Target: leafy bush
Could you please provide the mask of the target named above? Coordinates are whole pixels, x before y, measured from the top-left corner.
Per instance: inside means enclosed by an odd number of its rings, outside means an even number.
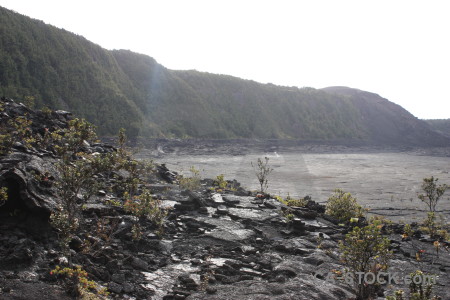
[[[352,197],[351,193],[346,193],[340,189],[336,189],[334,194],[327,200],[326,209],[326,214],[336,218],[342,222],[348,222],[352,218],[358,218],[364,216],[365,210],[357,203],[356,198]]]
[[[284,204],[288,206],[297,207],[304,207],[308,202],[308,200],[304,198],[300,198],[296,199],[292,198],[289,193],[288,193],[287,197],[283,199],[281,196],[275,196],[275,199]]]
[[[19,142],[23,144],[26,148],[31,148],[37,143],[38,136],[34,135],[30,127],[32,123],[32,121],[28,119],[26,115],[24,116],[19,116],[8,120],[5,124],[1,124],[0,133],[0,155],[7,155],[10,151],[12,147],[15,142]]]
[[[0,188],[0,206],[3,206],[6,202],[8,199],[8,195],[7,191],[8,191],[7,187],[4,187]]]
[[[193,166],[192,165],[189,171],[192,175],[190,177],[184,176],[179,176],[178,181],[179,179],[179,184],[182,189],[188,190],[195,191],[199,189],[201,185],[200,170],[197,169]]]
[[[85,141],[92,142],[96,140],[97,136],[95,132],[95,126],[83,119],[76,118],[68,122],[68,127],[53,133],[53,138],[58,144],[56,148],[58,154],[64,158],[78,152]]]
[[[139,219],[146,218],[152,222],[157,228],[156,234],[162,235],[163,231],[164,218],[167,216],[168,210],[161,208],[161,203],[158,199],[154,198],[148,190],[144,190],[142,194],[126,201],[124,205],[125,211],[130,213],[139,218]],[[137,223],[133,227],[135,231],[132,236],[140,237],[141,235],[138,230]]]
[[[107,289],[101,287],[94,281],[88,279],[88,273],[79,266],[72,268],[67,267],[63,268],[56,266],[56,268],[51,271],[50,274],[58,277],[58,279],[62,280],[68,294],[79,299],[106,299],[108,295]]]
[[[79,225],[79,220],[74,216],[70,217],[66,209],[61,207],[56,211],[52,212],[50,216],[50,224],[57,230],[60,243],[63,250],[68,257],[69,253],[69,247],[68,245],[72,237],[74,232],[75,232]]]
[[[226,180],[224,180],[224,176],[223,174],[219,174],[214,181],[214,186],[216,186],[219,188],[217,189],[222,189],[222,190],[226,188],[228,184]]]
[[[345,239],[339,243],[339,248],[341,255],[341,260],[351,273],[354,284],[354,288],[358,299],[368,299],[375,291],[375,286],[363,282],[359,282],[359,277],[355,275],[361,272],[366,273],[371,272],[377,275],[379,271],[387,269],[389,260],[392,254],[389,250],[390,242],[387,238],[382,236],[381,231],[382,225],[380,221],[375,221],[364,227],[354,227],[352,231],[346,235]]]
[[[438,178],[434,178],[432,175],[432,177],[423,179],[422,188],[425,193],[426,194],[420,194],[418,195],[419,199],[423,202],[428,206],[429,212],[435,212],[436,206],[439,200],[445,192],[447,190],[448,186],[445,184],[439,185],[437,184],[438,180]]]

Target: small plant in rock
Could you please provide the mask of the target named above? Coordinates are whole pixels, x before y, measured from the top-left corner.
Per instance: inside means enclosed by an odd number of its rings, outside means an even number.
[[[402,236],[402,240],[405,240],[412,237],[414,233],[410,224],[405,224],[404,227]]]
[[[182,189],[187,190],[195,191],[200,189],[201,183],[200,170],[196,169],[193,165],[189,170],[191,176],[179,176],[178,180],[179,184]]]
[[[351,218],[359,218],[364,216],[365,210],[358,204],[356,199],[350,193],[346,193],[340,189],[336,189],[334,194],[327,200],[325,213],[337,219],[342,222],[349,222]]]
[[[64,159],[70,159],[72,155],[80,151],[82,146],[86,142],[92,142],[96,140],[97,136],[95,132],[95,126],[83,119],[76,118],[69,121],[67,128],[61,129],[52,133],[52,139],[58,145],[55,145],[55,149],[58,155],[59,155]]]
[[[291,197],[289,193],[288,193],[287,197],[281,202],[285,204],[285,205],[295,207],[305,207],[308,202],[309,201],[304,198],[300,198],[296,199]]]
[[[224,180],[224,176],[223,174],[219,174],[214,181],[214,186],[218,187],[216,188],[222,190],[223,190],[227,188],[228,184],[226,180]]]
[[[48,108],[50,107],[45,106],[40,109],[40,110],[45,116],[50,117],[52,113],[52,109]]]
[[[144,190],[142,194],[133,198],[134,199],[129,199],[125,202],[124,207],[125,211],[130,213],[135,216],[140,220],[146,218],[152,222],[157,228],[156,232],[159,236],[163,234],[163,227],[165,218],[168,213],[167,209],[162,208],[160,200],[154,198],[148,190]]]
[[[210,279],[214,276],[215,272],[210,268],[209,267],[211,256],[207,256],[206,258],[205,256],[205,262],[207,266],[206,269],[203,270],[203,272],[200,277],[201,281],[198,289],[201,291],[205,291],[207,290],[209,285]]]
[[[37,136],[33,134],[33,133],[30,127],[33,122],[27,118],[27,115],[24,116],[20,116],[10,119],[6,122],[2,123],[0,129],[0,155],[7,155],[10,151],[15,142],[20,142],[24,146],[30,150],[37,141]]]
[[[424,226],[420,228],[423,231],[429,234],[432,238],[437,236],[437,232],[439,228],[439,227],[436,220],[436,216],[435,212],[429,212],[427,213],[427,217],[424,221],[423,224]]]
[[[136,223],[132,225],[131,232],[132,234],[132,238],[134,241],[138,241],[142,239],[143,235],[142,227],[137,223]]]
[[[429,212],[436,212],[436,205],[447,189],[449,187],[445,184],[437,185],[438,178],[436,178],[432,177],[423,179],[422,188],[425,194],[418,194],[418,198],[428,206]]]
[[[95,257],[97,256],[112,243],[112,239],[113,235],[117,228],[119,224],[119,220],[115,219],[111,219],[103,217],[96,222],[90,229],[89,234],[86,234],[86,237],[83,242],[83,253],[89,254]]]
[[[426,274],[418,269],[414,272],[409,274],[408,278],[409,284],[409,300],[439,300],[443,298],[433,295],[433,287],[436,283],[434,275]],[[385,300],[406,300],[405,293],[403,290],[396,290],[394,296],[387,296]]]
[[[290,209],[283,209],[281,212],[281,214],[285,219],[287,223],[289,223],[293,221],[295,217],[295,216],[292,210]]]
[[[35,97],[33,96],[28,96],[30,95],[26,96],[25,96],[23,100],[23,103],[27,108],[32,109],[35,107]]]
[[[32,121],[28,119],[26,115],[24,116],[19,116],[13,119],[9,120],[9,124],[12,129],[12,133],[14,137],[14,140],[19,141],[28,149],[32,148],[33,144],[37,142],[36,137],[33,133],[30,127],[31,127]]]
[[[2,134],[0,134],[0,154],[1,156],[9,154],[9,153],[11,150],[13,143],[13,138],[10,133],[6,132],[2,132]]]
[[[260,191],[261,193],[265,193],[267,191],[268,187],[268,178],[273,169],[269,167],[269,158],[265,156],[264,161],[260,158],[259,157],[257,161],[255,166],[252,161],[251,164],[254,170],[256,176],[260,185]]]
[[[7,187],[3,187],[1,188],[0,189],[0,207],[4,205],[8,199],[8,189]]]
[[[70,218],[68,213],[64,209],[60,207],[59,210],[52,212],[50,216],[50,223],[57,231],[60,243],[64,253],[65,252],[67,256],[69,252],[69,247],[68,245],[74,233],[78,227],[79,223],[78,218]]]
[[[88,279],[88,273],[79,266],[72,268],[67,267],[63,268],[56,266],[56,268],[51,271],[49,275],[57,276],[58,279],[62,281],[68,294],[79,299],[106,299],[109,294],[106,288],[100,286],[94,281]]]
[[[389,251],[390,241],[381,234],[382,223],[378,221],[374,222],[364,227],[354,227],[352,231],[347,234],[344,240],[340,242],[339,247],[341,254],[341,260],[348,269],[354,284],[354,289],[358,299],[367,299],[375,293],[376,289],[376,284],[369,284],[360,281],[360,277],[357,274],[372,272],[376,277],[379,272],[388,268],[388,262],[392,255],[392,251]]]

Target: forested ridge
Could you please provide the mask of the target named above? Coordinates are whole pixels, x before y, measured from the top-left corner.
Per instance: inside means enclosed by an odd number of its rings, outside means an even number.
[[[432,131],[429,125],[413,116],[402,108],[375,94],[347,88],[319,89],[275,86],[229,76],[193,71],[172,71],[159,64],[151,57],[126,50],[106,50],[80,36],[0,7],[0,94],[20,101],[26,97],[34,97],[36,107],[69,110],[97,125],[100,135],[115,135],[120,127],[126,128],[129,136],[178,138],[211,138],[215,139],[240,138],[318,140],[352,140],[385,143],[440,144],[448,142],[441,135]]]

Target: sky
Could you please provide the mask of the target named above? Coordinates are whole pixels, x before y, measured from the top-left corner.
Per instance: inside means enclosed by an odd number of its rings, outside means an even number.
[[[152,1],[132,0],[124,1],[84,0],[72,1],[50,0],[0,0],[1,6],[78,34],[107,49],[127,49],[151,56],[167,68],[177,70],[195,70],[219,74],[225,74],[275,85],[320,88],[331,86],[347,86],[376,93],[402,106],[418,118],[425,119],[450,118],[450,55],[450,2],[443,0],[416,1],[412,0],[338,0],[278,0],[274,1],[232,0],[170,0]]]

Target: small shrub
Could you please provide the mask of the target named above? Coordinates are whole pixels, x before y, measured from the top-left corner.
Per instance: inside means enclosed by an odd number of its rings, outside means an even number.
[[[7,194],[8,189],[7,187],[3,187],[1,188],[0,189],[0,207],[4,205],[8,199],[8,192]]]
[[[436,221],[436,214],[433,212],[429,212],[427,213],[427,217],[424,221],[423,224],[424,226],[420,228],[423,231],[427,233],[432,237],[436,237],[439,227]]]
[[[295,216],[292,210],[290,209],[285,209],[287,210],[282,210],[281,213],[282,215],[285,219],[287,223],[288,223],[292,222],[295,217]]]
[[[159,200],[154,198],[148,190],[144,190],[142,194],[126,201],[124,205],[125,211],[130,213],[140,219],[146,218],[152,222],[157,228],[156,232],[158,235],[162,235],[163,231],[164,220],[168,213],[167,209],[163,209]],[[137,234],[137,229],[141,229],[136,227],[136,237],[140,236],[142,235]],[[135,235],[133,232],[133,236]]]
[[[50,225],[57,230],[60,243],[61,246],[66,255],[69,255],[69,248],[68,244],[79,225],[78,218],[70,218],[66,210],[65,211],[61,206],[58,211],[52,212],[50,216]]]
[[[222,190],[227,188],[228,184],[226,180],[224,180],[224,176],[223,174],[219,174],[214,181],[214,186],[217,186],[218,189],[222,189]]]
[[[88,273],[79,266],[72,268],[67,267],[63,268],[56,266],[56,268],[51,271],[50,274],[58,277],[58,279],[62,280],[68,294],[79,299],[105,299],[108,295],[107,289],[101,287],[94,281],[88,279]]]
[[[403,232],[402,239],[407,239],[408,237],[411,238],[413,236],[414,232],[412,229],[411,225],[409,224],[405,224],[404,227]]]
[[[359,218],[363,216],[366,211],[357,203],[356,199],[350,193],[346,193],[340,189],[336,189],[334,194],[328,200],[326,206],[326,214],[336,218],[337,219],[342,222],[349,222],[351,218]]]
[[[48,118],[52,113],[52,111],[49,107],[45,106],[40,110],[44,115],[46,115]]]
[[[439,185],[437,184],[438,180],[438,178],[434,178],[432,175],[432,177],[423,179],[422,188],[425,193],[426,194],[420,194],[419,193],[418,198],[428,206],[429,212],[435,212],[437,203],[442,196],[444,194],[448,187],[446,184]]]
[[[33,109],[35,106],[35,97],[33,96],[25,96],[23,102],[24,105],[30,109]]]
[[[295,207],[305,207],[308,202],[308,200],[304,198],[295,199],[291,197],[289,193],[288,193],[287,197],[284,199],[280,196],[275,196],[274,198],[278,201],[288,206]]]
[[[268,186],[268,178],[273,169],[269,167],[268,163],[270,158],[266,157],[265,156],[264,161],[260,158],[259,157],[255,166],[252,161],[251,164],[253,168],[260,185],[260,192],[264,194],[267,190]]]
[[[13,138],[10,133],[5,132],[4,134],[0,134],[0,155],[5,155],[9,154],[13,144]]]
[[[192,165],[189,171],[192,175],[188,177],[186,176],[179,176],[178,181],[179,179],[179,184],[182,189],[194,191],[200,189],[201,184],[200,179],[201,181],[200,174],[200,170],[197,169],[193,166]]]
[[[37,140],[30,127],[32,123],[33,122],[25,117],[27,116],[19,116],[17,117],[8,121],[9,125],[12,129],[12,134],[14,138],[15,141],[20,141],[26,148],[30,149]]]
[[[91,142],[95,141],[97,137],[95,130],[95,126],[83,119],[74,118],[68,122],[68,127],[57,131],[52,133],[52,138],[55,143],[59,143],[55,147],[56,153],[64,158],[62,159],[70,159],[70,156],[78,152],[83,145],[84,141]]]
[[[437,300],[441,299],[439,296],[433,295],[432,290],[435,283],[436,283],[431,275],[427,275],[420,270],[416,270],[415,272],[409,274],[410,281],[409,288],[409,300]],[[404,298],[405,292],[402,290],[396,290],[394,296],[390,296],[386,297],[386,300],[406,300],[405,296]],[[420,283],[415,283],[414,280],[415,277],[421,277]]]
[[[346,235],[345,239],[339,243],[339,248],[341,255],[341,259],[344,264],[349,270],[353,276],[354,287],[358,299],[368,299],[375,291],[375,286],[366,284],[363,282],[358,282],[357,272],[361,272],[366,273],[371,272],[377,275],[379,271],[387,269],[389,260],[392,255],[391,251],[389,251],[390,241],[381,234],[382,225],[380,221],[376,221],[362,228],[354,227],[352,231]]]

